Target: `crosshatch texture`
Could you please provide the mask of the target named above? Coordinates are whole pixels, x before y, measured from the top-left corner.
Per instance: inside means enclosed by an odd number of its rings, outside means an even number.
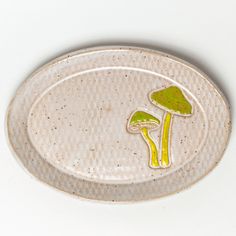
[[[230,118],[229,109],[224,98],[214,84],[209,81],[206,75],[187,63],[166,54],[146,49],[125,47],[103,47],[74,52],[57,59],[41,68],[22,84],[10,105],[7,123],[9,141],[15,153],[27,170],[42,181],[62,190],[85,198],[109,201],[132,201],[156,198],[179,191],[195,182],[208,173],[218,162],[221,158],[225,149],[230,131]],[[151,91],[165,87],[175,85],[181,88],[193,106],[193,115],[189,117],[174,116],[171,135],[171,153],[173,164],[167,169],[151,169],[148,165],[148,148],[140,135],[132,135],[127,132],[127,121],[130,115],[136,108],[140,107],[156,114],[161,121],[163,115],[163,111],[152,105],[149,100],[148,95]],[[160,138],[160,129],[151,133],[152,138],[158,142]]]

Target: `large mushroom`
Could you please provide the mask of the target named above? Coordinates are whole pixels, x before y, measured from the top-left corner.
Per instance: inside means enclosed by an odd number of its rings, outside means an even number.
[[[164,110],[165,111],[163,119],[162,131],[161,146],[161,163],[162,167],[166,167],[170,166],[171,163],[169,146],[170,144],[170,136],[172,120],[173,115],[184,116],[189,116],[193,113],[192,108],[192,106],[185,96],[182,90],[175,86],[171,86],[164,89],[154,91],[149,94],[150,101],[155,105]]]
[[[127,130],[131,133],[141,133],[143,137],[149,148],[149,157],[150,155],[149,162],[149,166],[152,168],[159,168],[160,166],[158,158],[158,151],[156,146],[149,134],[149,132],[158,128],[160,124],[160,120],[152,115],[144,111],[143,111],[138,110],[131,114],[131,115],[127,125]]]

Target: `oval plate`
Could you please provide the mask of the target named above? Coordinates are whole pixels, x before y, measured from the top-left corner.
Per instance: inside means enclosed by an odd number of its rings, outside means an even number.
[[[59,189],[84,198],[108,201],[131,201],[153,199],[179,191],[195,182],[208,173],[220,160],[226,147],[230,131],[230,114],[226,100],[206,75],[191,65],[179,59],[161,52],[141,48],[119,47],[111,47],[93,48],[74,52],[61,57],[47,64],[35,72],[21,85],[9,107],[7,122],[8,138],[13,149],[25,168],[40,180]]]

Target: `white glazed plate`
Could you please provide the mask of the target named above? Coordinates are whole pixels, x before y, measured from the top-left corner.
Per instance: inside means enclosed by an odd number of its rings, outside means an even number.
[[[56,59],[42,67],[30,76],[20,87],[10,105],[7,118],[7,127],[9,142],[16,155],[28,171],[42,181],[52,186],[67,192],[84,198],[108,201],[132,201],[153,199],[179,191],[195,182],[207,174],[220,160],[226,147],[230,131],[230,114],[227,102],[219,90],[206,75],[190,64],[167,54],[147,49],[114,46],[110,47],[93,48],[74,52]]]

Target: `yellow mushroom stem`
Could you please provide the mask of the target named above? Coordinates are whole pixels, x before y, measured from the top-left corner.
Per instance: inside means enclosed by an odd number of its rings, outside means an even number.
[[[171,162],[170,161],[169,145],[170,133],[171,126],[172,114],[168,112],[164,115],[164,121],[162,131],[161,149],[161,164],[163,168],[170,166]]]
[[[150,151],[150,160],[149,164],[151,168],[157,168],[161,165],[159,165],[158,156],[158,151],[154,142],[151,138],[150,136],[147,128],[142,128],[141,131],[142,135],[148,146]]]

